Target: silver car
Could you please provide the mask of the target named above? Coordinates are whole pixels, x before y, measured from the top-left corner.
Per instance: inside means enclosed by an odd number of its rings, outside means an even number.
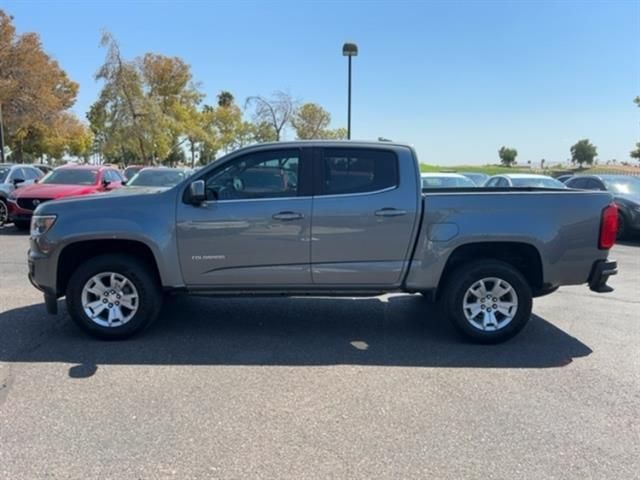
[[[30,185],[45,175],[38,169],[30,165],[18,164],[12,164],[4,163],[0,165],[0,225],[6,223],[8,219],[7,197],[17,188],[23,185]]]
[[[503,174],[493,176],[485,182],[484,187],[533,187],[540,188],[563,189],[567,188],[565,184],[549,176],[536,174]]]

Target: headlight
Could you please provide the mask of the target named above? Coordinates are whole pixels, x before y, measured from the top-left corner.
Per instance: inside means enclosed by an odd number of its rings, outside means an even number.
[[[56,215],[33,215],[31,220],[31,224],[30,235],[33,237],[37,237],[42,235],[46,233],[54,224],[56,219]]]

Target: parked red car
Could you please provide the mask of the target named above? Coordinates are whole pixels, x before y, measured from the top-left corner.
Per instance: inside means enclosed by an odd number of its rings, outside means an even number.
[[[66,197],[90,194],[108,191],[122,186],[123,178],[119,171],[112,167],[83,165],[79,166],[66,166],[57,168],[48,174],[37,183],[13,191],[8,198],[8,208],[9,220],[20,230],[28,229],[33,211],[39,204],[47,201]]]

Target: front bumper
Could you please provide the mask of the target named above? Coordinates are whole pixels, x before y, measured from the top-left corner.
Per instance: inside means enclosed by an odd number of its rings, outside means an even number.
[[[53,314],[57,314],[57,301],[58,297],[55,286],[55,278],[56,272],[50,268],[51,262],[51,258],[40,253],[35,249],[30,249],[28,253],[28,278],[31,284],[37,289],[43,292],[46,308],[48,313]]]
[[[18,206],[15,200],[9,200],[8,205],[8,217],[10,222],[17,221],[30,221],[34,211],[22,208]]]
[[[598,293],[605,293],[612,292],[614,289],[606,283],[609,277],[618,273],[616,261],[608,260],[599,260],[594,263],[588,282],[591,290]]]

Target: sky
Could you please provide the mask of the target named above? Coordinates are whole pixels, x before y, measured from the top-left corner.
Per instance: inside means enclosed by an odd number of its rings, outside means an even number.
[[[105,51],[99,45],[101,30],[108,29],[117,39],[127,59],[152,52],[181,57],[191,65],[193,75],[212,104],[219,90],[230,90],[242,106],[246,97],[285,90],[301,101],[317,102],[332,114],[332,128],[347,126],[347,59],[340,54],[344,41],[356,42],[360,52],[353,60],[352,138],[370,140],[382,137],[414,145],[422,162],[443,165],[496,163],[501,145],[517,148],[519,163],[562,162],[570,158],[569,147],[582,138],[589,138],[598,148],[599,160],[629,161],[629,152],[640,139],[640,109],[632,101],[640,92],[640,0],[580,1],[274,1],[185,1],[179,2],[130,0],[56,1],[2,0],[0,7],[13,16],[18,32],[38,32],[45,48],[81,87],[74,110],[82,119],[101,89],[93,76],[104,60]]]

